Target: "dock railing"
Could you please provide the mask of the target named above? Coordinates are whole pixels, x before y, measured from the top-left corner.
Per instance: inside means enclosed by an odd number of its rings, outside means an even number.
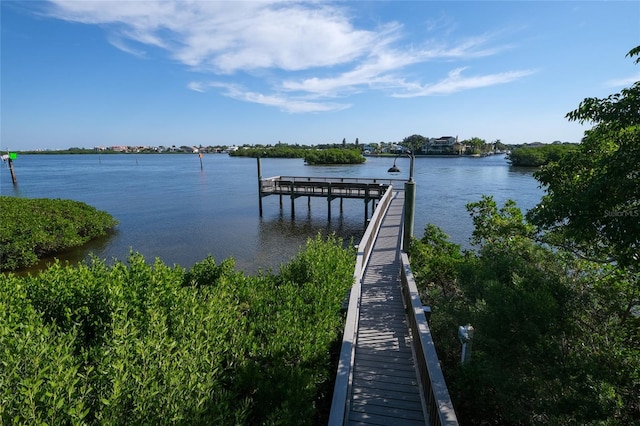
[[[349,390],[352,374],[353,362],[359,314],[362,279],[382,221],[393,197],[393,188],[390,184],[381,199],[358,246],[358,251],[354,270],[353,285],[350,292],[346,319],[339,361],[337,370],[330,415],[328,424],[332,426],[343,425],[347,414],[347,405],[349,401]]]
[[[410,265],[408,255],[402,251],[401,256],[402,265],[401,272],[401,285],[409,322],[419,374],[426,401],[430,426],[444,425],[449,426],[457,426],[458,422],[441,368],[420,297],[417,288]]]
[[[261,197],[275,194],[279,194],[297,196],[318,196],[323,197],[330,196],[360,198],[371,198],[380,199],[386,190],[388,186],[399,183],[397,179],[359,178],[317,177],[280,176],[275,176],[261,179],[259,188]]]
[[[280,180],[285,181],[289,181],[298,183],[309,182],[345,183],[367,183],[374,184],[391,185],[395,184],[400,187],[399,183],[405,182],[406,180],[385,178],[359,178],[339,177],[305,176],[282,176],[274,176],[261,179],[264,181],[272,181],[276,182]]]

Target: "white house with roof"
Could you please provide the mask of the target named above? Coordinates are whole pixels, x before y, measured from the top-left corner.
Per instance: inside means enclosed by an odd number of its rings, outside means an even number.
[[[430,138],[424,146],[423,144],[422,151],[428,154],[461,154],[465,151],[466,147],[464,144],[459,143],[458,137],[448,136],[442,136],[438,138]]]

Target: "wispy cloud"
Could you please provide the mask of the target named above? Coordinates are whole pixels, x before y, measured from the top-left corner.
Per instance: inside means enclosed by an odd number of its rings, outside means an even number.
[[[529,75],[534,71],[511,71],[475,77],[462,77],[462,69],[456,69],[441,81],[422,83],[409,81],[407,70],[415,66],[435,61],[466,61],[499,54],[511,46],[496,43],[492,35],[482,35],[452,42],[424,40],[418,44],[403,44],[406,29],[399,22],[388,22],[368,28],[357,27],[349,3],[334,3],[299,1],[221,2],[217,1],[85,1],[51,0],[49,15],[60,19],[102,26],[107,29],[110,42],[118,49],[140,56],[150,55],[139,47],[148,46],[164,50],[176,61],[197,72],[212,76],[212,82],[191,82],[187,87],[202,92],[213,89],[230,98],[276,107],[288,112],[319,112],[349,108],[349,103],[336,103],[334,99],[367,90],[381,91],[399,97],[440,95],[469,89],[507,83]],[[231,84],[226,81],[234,78],[247,84]]]
[[[285,112],[294,113],[324,112],[341,110],[349,108],[352,105],[325,101],[319,102],[299,97],[284,96],[275,94],[266,95],[266,94],[248,90],[241,85],[213,81],[209,82],[193,81],[187,85],[192,90],[203,93],[212,88],[221,89],[223,95],[237,100],[260,104],[269,106],[276,107]]]
[[[137,49],[131,46],[125,41],[120,37],[111,34],[108,38],[109,43],[118,49],[125,52],[140,58],[146,57],[146,51],[139,49]]]
[[[639,81],[640,81],[640,72],[633,75],[625,78],[613,79],[605,82],[605,86],[608,87],[614,88],[630,86]]]
[[[451,71],[446,78],[437,82],[423,85],[409,83],[404,85],[405,92],[401,93],[395,93],[393,97],[416,97],[421,96],[444,95],[467,90],[509,83],[535,73],[535,70],[515,71],[467,77],[461,74],[466,68],[458,68]]]

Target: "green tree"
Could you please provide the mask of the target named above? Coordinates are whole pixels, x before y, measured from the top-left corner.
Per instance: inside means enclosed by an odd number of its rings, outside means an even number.
[[[564,157],[536,172],[535,176],[548,191],[540,203],[529,213],[529,218],[545,232],[547,241],[555,245],[562,246],[584,257],[606,263],[614,262],[620,266],[639,271],[640,255],[640,81],[629,87],[604,99],[586,98],[577,109],[567,114],[568,120],[594,123],[594,127],[586,132],[581,144],[573,155]],[[640,56],[640,45],[629,52],[628,57]]]
[[[630,313],[628,300],[638,300],[639,292],[625,283],[633,279],[633,274],[613,265],[601,265],[579,259],[562,250],[539,244],[535,239],[535,229],[511,200],[500,209],[490,196],[468,205],[475,227],[473,242],[478,248],[475,252],[460,253],[459,247],[448,242],[446,235],[433,226],[427,226],[423,239],[411,241],[411,263],[423,300],[433,308],[430,326],[458,416],[462,424],[559,424],[638,424],[640,414],[637,393],[640,374],[639,318]],[[475,329],[471,363],[460,365],[460,345],[455,336],[456,326],[471,323]]]
[[[420,152],[422,150],[422,146],[428,141],[424,136],[416,134],[409,136],[404,138],[400,145],[401,145],[410,150],[414,153]]]
[[[474,137],[470,139],[462,142],[470,148],[465,152],[468,154],[481,154],[488,151],[490,146],[486,142],[485,140],[478,137]]]

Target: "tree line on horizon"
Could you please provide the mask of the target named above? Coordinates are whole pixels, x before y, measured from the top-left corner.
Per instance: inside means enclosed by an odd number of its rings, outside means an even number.
[[[306,144],[278,142],[274,144],[253,144],[245,143],[240,146],[230,145],[207,145],[191,146],[187,145],[175,146],[121,146],[116,149],[112,147],[96,147],[92,148],[74,147],[58,149],[16,150],[21,154],[132,154],[163,154],[180,153],[184,154],[203,153],[207,154],[222,153],[238,156],[242,155],[256,157],[259,152],[264,156],[287,158],[301,158],[305,156],[299,151],[323,149],[349,149],[363,151],[367,148],[371,148],[373,154],[382,154],[387,153],[391,155],[409,150],[417,154],[427,154],[420,148],[430,139],[418,134],[414,134],[399,141],[393,142],[378,141],[361,144],[358,137],[354,142],[347,142],[345,137],[341,143],[325,143],[312,145]],[[537,142],[506,144],[499,139],[489,142],[479,137],[468,138],[459,142],[469,147],[468,154],[479,154],[491,151],[506,151],[526,147],[538,147],[561,144],[565,145],[574,143],[555,141],[550,144]]]

